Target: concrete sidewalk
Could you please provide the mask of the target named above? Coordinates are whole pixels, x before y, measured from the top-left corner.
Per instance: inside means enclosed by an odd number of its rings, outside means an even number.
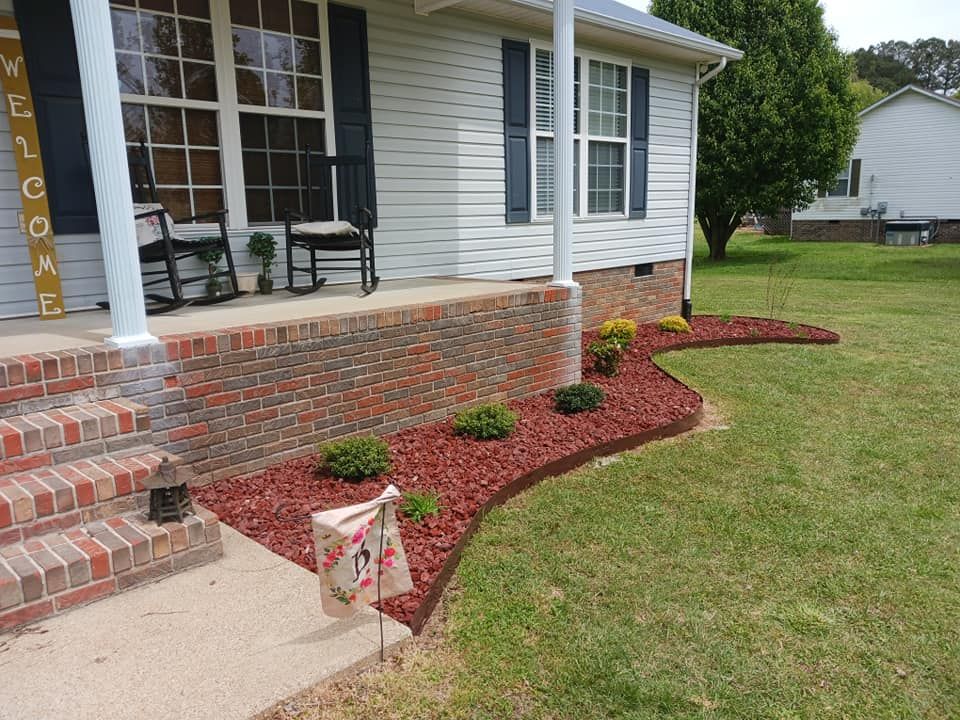
[[[118,595],[37,624],[20,633],[0,635],[0,717],[6,720],[109,719],[166,717],[178,720],[247,718],[286,697],[351,667],[379,657],[379,630],[376,613],[370,609],[349,621],[336,621],[321,615],[318,577],[223,525],[224,556],[221,560]],[[384,631],[388,650],[410,637],[406,627],[385,616]]]

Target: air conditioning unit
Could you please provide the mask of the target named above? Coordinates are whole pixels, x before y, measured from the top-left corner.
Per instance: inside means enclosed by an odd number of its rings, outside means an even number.
[[[891,221],[886,223],[884,244],[892,246],[916,246],[929,243],[931,221],[913,221],[907,222]]]

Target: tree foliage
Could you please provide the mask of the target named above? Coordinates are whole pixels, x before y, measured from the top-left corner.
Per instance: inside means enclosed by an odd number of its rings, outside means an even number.
[[[885,97],[889,94],[871,84],[866,80],[854,77],[851,81],[851,91],[855,98],[856,108],[858,112],[872,105]]]
[[[801,207],[813,201],[817,184],[830,185],[846,164],[857,136],[856,104],[850,85],[851,65],[825,27],[817,0],[653,0],[651,13],[738,48],[746,55],[701,88],[701,95],[696,216],[707,237],[713,259],[723,259],[728,241],[745,211],[772,214],[783,207]]]
[[[932,91],[948,95],[960,89],[960,41],[933,37],[910,42],[889,40],[855,51],[853,55],[857,76],[889,94],[908,84],[916,84]]]

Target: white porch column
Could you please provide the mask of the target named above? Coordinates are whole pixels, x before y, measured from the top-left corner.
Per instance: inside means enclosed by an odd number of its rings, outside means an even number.
[[[555,80],[554,113],[555,192],[554,197],[554,252],[552,285],[575,286],[572,276],[573,204],[573,141],[574,119],[574,0],[554,0],[554,76]]]
[[[121,110],[109,5],[98,0],[70,0],[81,80],[85,117],[113,332],[106,343],[118,347],[132,347],[158,342],[148,331],[132,207],[132,200]]]

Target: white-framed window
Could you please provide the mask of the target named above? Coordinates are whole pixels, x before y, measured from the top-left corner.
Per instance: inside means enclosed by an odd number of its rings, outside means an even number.
[[[579,52],[575,55],[574,78],[574,214],[578,216],[626,216],[628,192],[627,177],[630,94],[629,79],[629,62]],[[534,45],[533,78],[533,94],[534,140],[532,147],[535,180],[532,184],[534,219],[546,219],[552,217],[554,205],[554,136],[553,117],[554,95],[553,52],[547,47]]]
[[[825,197],[847,197],[849,194],[850,170],[850,165],[848,165],[837,177],[835,185],[825,193]]]
[[[326,0],[110,0],[126,141],[131,148],[146,143],[161,199],[175,217],[187,217],[227,207],[231,228],[280,223],[284,208],[301,209],[305,148],[321,153],[334,150],[329,79],[330,62],[326,26]]]

